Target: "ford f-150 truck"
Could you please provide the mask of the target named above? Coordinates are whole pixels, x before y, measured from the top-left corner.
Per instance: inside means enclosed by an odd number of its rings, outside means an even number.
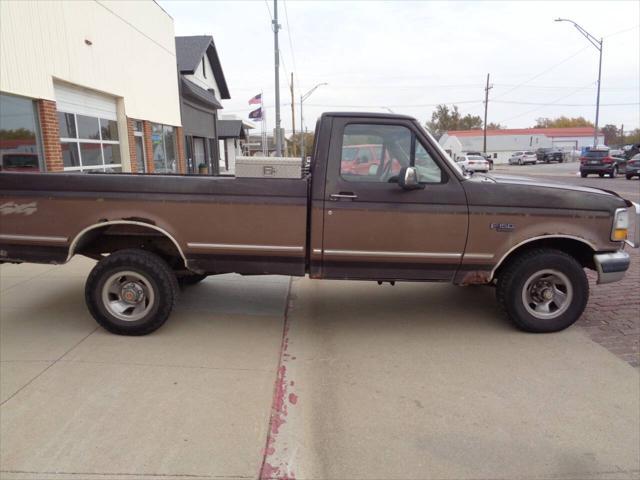
[[[630,219],[640,217],[640,207],[609,191],[499,175],[465,174],[413,117],[385,114],[325,113],[317,123],[310,173],[300,180],[168,175],[0,173],[0,262],[65,263],[78,254],[98,260],[86,281],[85,296],[89,310],[102,327],[117,334],[138,335],[150,333],[167,321],[181,284],[195,283],[208,275],[236,272],[244,275],[277,274],[326,279],[371,280],[381,282],[410,281],[442,281],[458,285],[485,284],[495,286],[499,305],[519,328],[534,332],[558,331],[578,320],[586,305],[590,290],[584,268],[597,271],[599,284],[621,280],[630,262],[624,243],[637,247],[640,241],[627,239]],[[375,162],[360,170],[353,168],[349,145],[364,145],[376,149]],[[390,321],[397,308],[390,306]]]

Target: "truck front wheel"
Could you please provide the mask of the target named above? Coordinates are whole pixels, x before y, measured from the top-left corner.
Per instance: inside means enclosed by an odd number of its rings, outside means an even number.
[[[165,323],[173,308],[178,289],[175,275],[166,262],[155,254],[140,249],[128,249],[113,253],[96,264],[86,281],[85,290],[85,298],[89,311],[99,324],[112,333],[123,335],[143,335],[153,332]]]
[[[535,249],[520,255],[508,263],[500,274],[497,284],[497,300],[502,309],[513,323],[521,329],[529,332],[542,333],[559,331],[572,325],[581,315],[586,307],[589,291],[588,281],[582,266],[571,256],[561,251],[552,249]]]

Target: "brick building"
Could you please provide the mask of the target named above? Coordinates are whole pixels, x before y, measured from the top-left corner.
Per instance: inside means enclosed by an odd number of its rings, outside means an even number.
[[[37,169],[50,172],[124,171],[129,172],[186,173],[184,136],[182,130],[173,19],[154,1],[129,2],[88,0],[84,1],[41,2],[37,1],[0,2],[0,152],[2,169]]]

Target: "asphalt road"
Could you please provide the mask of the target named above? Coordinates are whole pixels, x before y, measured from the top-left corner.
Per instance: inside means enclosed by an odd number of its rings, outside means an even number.
[[[496,166],[495,172],[544,178],[548,180],[605,189],[614,191],[623,197],[632,201],[640,202],[640,180],[636,177],[628,181],[622,174],[612,179],[608,177],[601,178],[596,175],[591,175],[585,178],[581,178],[579,174],[579,163],[573,162],[560,164],[556,163],[519,166],[500,165]]]

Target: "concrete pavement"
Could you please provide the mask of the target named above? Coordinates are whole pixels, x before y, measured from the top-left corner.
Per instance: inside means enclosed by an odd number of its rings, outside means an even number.
[[[579,329],[573,328],[557,334],[531,335],[514,330],[497,315],[493,289],[481,287],[458,288],[447,285],[400,284],[380,287],[371,283],[294,280],[287,338],[287,352],[281,363],[286,364],[285,398],[293,398],[271,446],[270,471],[300,479],[356,479],[637,478],[640,473],[640,417],[638,372],[593,342]]]
[[[171,320],[160,331],[145,337],[119,337],[99,329],[84,307],[83,282],[93,262],[79,258],[64,267],[4,265],[1,270],[0,351],[1,356],[0,389],[0,462],[2,479],[70,478],[77,479],[163,478],[254,478],[261,465],[282,331],[282,317],[289,280],[282,277],[244,278],[223,275],[186,290]]]

